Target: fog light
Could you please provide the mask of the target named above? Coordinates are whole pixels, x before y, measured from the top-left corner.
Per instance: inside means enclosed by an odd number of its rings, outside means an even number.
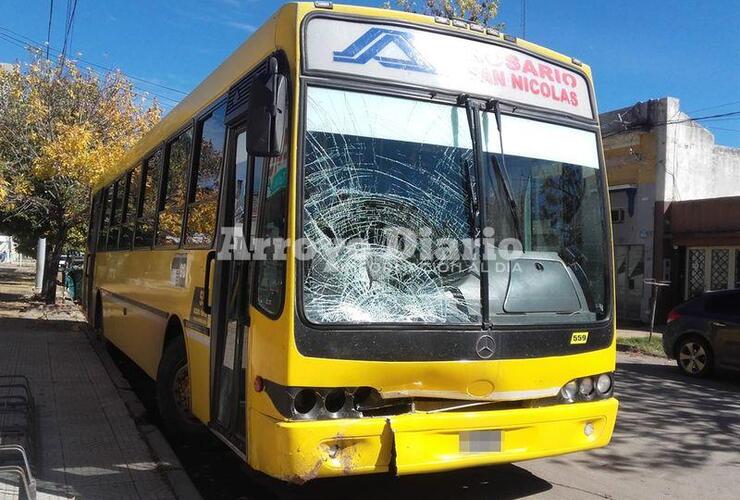
[[[593,434],[594,430],[594,426],[592,422],[587,422],[584,427],[584,434],[588,437],[589,437]]]
[[[310,389],[301,389],[295,396],[293,403],[293,408],[296,413],[304,415],[312,411],[317,402],[317,396],[316,392]]]
[[[611,378],[609,374],[601,374],[598,378],[596,386],[597,391],[602,395],[608,393],[612,387],[612,382]]]
[[[335,413],[340,411],[344,407],[346,400],[346,392],[342,389],[333,389],[326,395],[324,403],[326,410],[331,413]]]
[[[579,393],[584,397],[589,397],[593,393],[594,387],[593,379],[591,377],[587,377],[580,380],[579,387]]]
[[[565,400],[569,402],[573,401],[576,395],[578,388],[576,381],[569,381],[561,390],[561,397]]]

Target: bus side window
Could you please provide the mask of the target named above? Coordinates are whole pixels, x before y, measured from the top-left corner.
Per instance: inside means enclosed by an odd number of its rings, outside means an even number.
[[[105,219],[108,205],[108,196],[109,188],[105,186],[101,191],[99,196],[100,202],[98,206],[99,213],[95,215],[98,219],[96,251],[105,251],[105,244],[107,236],[106,225]]]
[[[125,202],[124,210],[122,213],[123,219],[121,227],[121,233],[119,243],[119,249],[130,250],[132,245],[133,239],[134,225],[136,220],[141,184],[141,175],[142,165],[140,164],[128,173],[128,193]]]
[[[103,251],[107,250],[107,244],[108,234],[110,227],[112,213],[111,213],[114,200],[115,188],[115,184],[112,184],[105,189],[103,208],[103,218],[101,223],[98,248]]]
[[[118,239],[120,231],[121,216],[125,194],[127,175],[117,180],[114,185],[115,186],[114,203],[112,207],[112,214],[110,223],[110,227],[108,235],[107,248],[109,250],[118,250]]]
[[[142,197],[137,215],[137,219],[134,244],[135,248],[144,248],[151,247],[153,243],[154,231],[154,220],[157,210],[157,197],[159,185],[161,155],[161,148],[145,161],[142,173]]]
[[[258,234],[259,238],[270,238],[284,241],[286,237],[287,225],[287,191],[288,169],[287,155],[264,161],[266,176],[262,192],[262,201],[260,223]],[[257,258],[256,267],[256,293],[255,306],[272,317],[278,316],[282,310],[284,298],[286,253],[288,249],[282,248],[276,248],[274,242],[272,247],[276,252],[267,251],[267,260]]]
[[[180,244],[186,192],[186,180],[192,142],[192,129],[189,128],[168,144],[166,150],[164,166],[162,172],[162,196],[158,209],[158,214],[156,246],[161,247],[179,246]]]
[[[185,227],[185,245],[191,247],[210,248],[213,244],[215,230],[222,164],[223,164],[226,129],[224,123],[226,105],[222,104],[215,109],[204,119],[199,122],[197,129],[194,159],[191,175],[188,199],[187,219]]]

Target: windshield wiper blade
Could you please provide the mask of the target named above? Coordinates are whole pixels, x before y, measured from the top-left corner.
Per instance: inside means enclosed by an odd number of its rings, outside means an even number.
[[[511,214],[512,220],[517,237],[521,244],[524,245],[524,240],[519,219],[517,206],[511,186],[505,161],[506,157],[504,151],[499,101],[495,100],[487,102],[486,108],[489,110],[493,107],[498,132],[501,152],[501,165],[493,155],[492,159],[492,163],[497,176],[503,188],[504,194],[506,196]]]
[[[479,210],[479,206],[471,169],[470,163],[467,159],[462,161],[463,175],[463,188],[464,188],[469,201],[468,210],[468,222],[470,226],[471,237],[477,237],[479,229],[478,224]]]
[[[471,135],[477,179],[477,201],[477,229],[479,241],[479,253],[481,308],[482,325],[484,329],[490,328],[489,311],[489,280],[488,267],[486,259],[485,245],[483,229],[486,219],[486,205],[484,199],[486,179],[483,173],[484,158],[483,154],[480,112],[484,107],[483,102],[471,99],[468,95],[464,94],[458,97],[458,103],[465,106],[467,119]]]

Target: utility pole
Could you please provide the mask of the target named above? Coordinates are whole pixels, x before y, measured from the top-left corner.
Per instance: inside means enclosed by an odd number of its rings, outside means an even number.
[[[38,238],[37,248],[36,265],[36,286],[37,292],[41,292],[43,285],[43,277],[45,268],[46,246],[46,238]]]
[[[526,0],[522,0],[521,5],[521,33],[522,31],[521,38],[527,39],[526,38]]]

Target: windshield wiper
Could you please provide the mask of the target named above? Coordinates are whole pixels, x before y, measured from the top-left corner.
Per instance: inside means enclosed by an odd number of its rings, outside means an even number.
[[[463,160],[461,165],[463,169],[463,187],[469,202],[468,207],[468,221],[470,228],[470,236],[474,238],[478,237],[479,228],[478,223],[479,211],[479,206],[471,169],[471,163],[467,160]]]
[[[489,279],[485,248],[483,229],[486,219],[486,206],[484,198],[486,179],[483,173],[484,158],[482,146],[482,140],[480,112],[485,107],[483,102],[471,99],[468,95],[463,94],[458,97],[458,103],[465,106],[467,119],[471,135],[477,179],[477,194],[476,199],[481,202],[477,204],[477,230],[479,242],[480,287],[481,299],[481,315],[483,328],[490,328],[489,313]],[[471,178],[468,189],[473,189]]]
[[[571,269],[577,280],[581,288],[587,303],[587,307],[592,311],[596,311],[596,306],[590,281],[582,264],[585,257],[581,251],[574,247],[563,245],[558,253],[558,255],[563,263]]]
[[[518,239],[523,247],[524,240],[519,221],[517,205],[512,190],[506,166],[506,157],[504,151],[500,110],[499,101],[493,100],[487,103],[486,108],[488,111],[493,107],[499,138],[501,153],[501,164],[496,160],[495,155],[492,155],[492,163],[498,179],[503,188],[504,194],[506,196],[511,214],[512,222]]]

